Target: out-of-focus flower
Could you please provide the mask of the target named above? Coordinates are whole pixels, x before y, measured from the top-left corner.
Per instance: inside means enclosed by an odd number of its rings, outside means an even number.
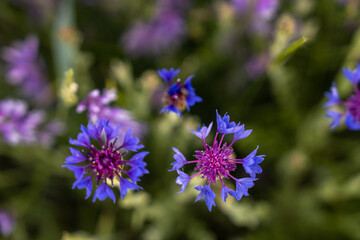
[[[93,178],[96,182],[96,190],[93,199],[94,203],[98,198],[101,202],[108,197],[115,202],[115,195],[107,183],[108,179],[113,186],[115,180],[119,180],[121,198],[124,197],[129,189],[134,190],[142,189],[135,182],[140,181],[140,177],[148,172],[146,168],[146,163],[142,160],[149,152],[140,152],[131,157],[128,161],[123,158],[130,151],[135,152],[145,146],[138,144],[139,140],[137,137],[132,137],[132,129],[127,131],[124,138],[120,140],[119,131],[120,125],[113,127],[108,122],[103,119],[99,119],[96,125],[89,123],[87,127],[81,126],[81,133],[79,133],[77,139],[69,139],[70,144],[83,148],[82,152],[74,148],[70,148],[72,155],[67,157],[63,166],[74,172],[76,180],[73,185],[73,188],[86,189],[86,199],[91,195],[93,186]],[[127,175],[131,181],[124,177]]]
[[[123,41],[126,51],[133,56],[137,57],[146,56],[154,56],[159,54],[163,52],[168,52],[173,50],[177,48],[180,43],[185,35],[185,27],[184,20],[175,12],[165,12],[153,19],[146,23],[139,23],[135,24],[133,28],[126,32],[124,36]]]
[[[341,107],[345,110],[343,112],[339,112],[328,108],[326,116],[332,119],[332,122],[330,123],[331,129],[337,128],[340,123],[342,118],[345,118],[345,123],[349,130],[360,130],[360,91],[358,85],[360,81],[360,63],[353,71],[348,68],[343,69],[343,73],[346,79],[352,84],[354,88],[355,94],[351,95],[347,100],[340,100],[339,94],[334,82],[330,90],[330,91],[325,93],[325,95],[328,99],[328,102],[324,103],[324,107],[328,107],[337,106]]]
[[[182,186],[180,192],[183,192],[191,179],[199,175],[209,183],[203,186],[200,185],[194,188],[200,192],[195,201],[204,198],[210,212],[214,205],[215,194],[210,187],[212,183],[214,185],[218,179],[223,184],[221,195],[222,199],[225,203],[228,193],[238,201],[244,196],[248,196],[248,189],[254,185],[253,181],[257,180],[256,175],[263,171],[258,164],[264,160],[264,155],[260,155],[256,156],[258,147],[245,158],[239,159],[235,159],[232,146],[237,140],[247,138],[253,130],[245,130],[244,124],[240,125],[240,123],[230,122],[229,116],[225,114],[222,118],[217,112],[217,131],[213,143],[209,146],[205,140],[210,132],[213,122],[208,126],[198,127],[198,131],[192,130],[190,131],[201,139],[204,145],[204,150],[199,150],[195,151],[195,160],[187,161],[181,152],[177,149],[173,147],[175,162],[172,163],[173,167],[170,171],[176,171],[180,176],[176,179],[176,183]],[[242,164],[245,171],[251,177],[243,178],[236,178],[230,173],[236,170],[238,164]],[[198,172],[193,175],[189,176],[181,170],[185,164],[196,164],[194,170]],[[236,184],[236,190],[232,190],[225,185],[224,179],[233,179]],[[233,140],[229,145],[223,141],[226,134],[234,134]],[[218,134],[222,134],[220,142],[217,141]]]
[[[79,103],[76,110],[78,114],[87,110],[89,119],[94,125],[99,119],[105,119],[109,120],[110,125],[121,125],[119,135],[124,136],[125,132],[131,128],[134,128],[134,135],[139,136],[143,135],[145,131],[145,126],[134,120],[132,115],[130,112],[119,107],[112,107],[108,105],[117,99],[116,89],[104,89],[102,95],[98,89],[93,89],[88,95],[88,96]]]
[[[10,213],[7,211],[0,209],[0,234],[4,237],[8,237],[12,232],[14,228],[16,221],[15,217]]]
[[[273,18],[278,8],[278,0],[232,0],[232,4],[236,10],[237,14],[241,15],[244,14],[251,16],[250,25],[251,29],[257,33],[266,34],[270,32],[270,28],[269,23]]]
[[[159,75],[168,85],[168,89],[164,97],[164,101],[166,105],[160,112],[161,113],[165,111],[169,113],[169,112],[173,112],[181,116],[181,112],[186,109],[189,111],[191,106],[198,102],[202,102],[202,98],[201,98],[195,94],[195,91],[191,84],[191,81],[194,75],[189,76],[182,85],[179,78],[175,83],[171,83],[172,79],[181,71],[178,69],[174,70],[172,67],[170,70],[164,69],[158,70]]]
[[[6,68],[6,76],[9,83],[20,87],[23,94],[36,104],[43,105],[47,103],[51,100],[52,96],[49,85],[44,73],[44,64],[38,56],[38,38],[35,36],[29,36],[22,42],[16,42],[10,47],[3,48],[2,58],[7,63]]]
[[[62,123],[55,121],[51,122],[44,126],[46,116],[45,112],[38,110],[29,111],[26,103],[20,100],[2,100],[0,103],[0,132],[2,135],[4,143],[5,142],[12,145],[21,144],[39,143],[44,146],[51,145],[55,136],[60,134],[63,128]]]
[[[126,51],[131,55],[135,57],[148,56],[155,56],[163,53],[167,53],[175,50],[180,44],[185,36],[186,30],[184,15],[185,10],[189,4],[189,1],[185,0],[157,0],[155,15],[147,22],[138,22],[129,30],[125,34],[122,40]]]

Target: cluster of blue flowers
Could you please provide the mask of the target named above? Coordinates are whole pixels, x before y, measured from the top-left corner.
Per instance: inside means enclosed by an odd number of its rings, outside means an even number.
[[[148,152],[141,152],[134,155],[127,161],[124,156],[130,152],[135,152],[144,146],[139,144],[139,139],[132,136],[132,128],[126,132],[124,138],[122,135],[124,124],[113,120],[114,112],[121,115],[117,108],[112,108],[106,105],[116,98],[116,92],[111,90],[105,90],[102,96],[98,90],[94,90],[77,107],[78,113],[88,109],[90,122],[87,127],[81,125],[81,131],[76,139],[70,138],[69,143],[83,149],[70,148],[71,156],[67,157],[63,166],[74,172],[76,179],[72,188],[86,189],[86,198],[91,196],[94,180],[96,188],[93,201],[109,198],[115,202],[115,195],[109,185],[114,186],[115,181],[119,182],[119,187],[121,198],[125,196],[129,190],[138,190],[142,188],[136,184],[143,175],[148,173],[144,159]],[[232,146],[238,140],[248,137],[253,130],[245,130],[244,124],[230,122],[230,118],[226,113],[222,118],[216,111],[217,119],[217,130],[213,143],[209,146],[204,139],[209,135],[213,122],[207,127],[199,127],[197,131],[190,131],[202,140],[204,145],[204,150],[197,150],[195,156],[196,160],[187,161],[183,154],[175,148],[173,167],[170,171],[176,171],[179,175],[175,182],[181,185],[181,192],[183,192],[189,181],[194,177],[199,175],[208,182],[208,185],[200,185],[194,188],[200,192],[195,201],[204,198],[210,212],[214,205],[215,194],[210,187],[219,180],[223,185],[221,193],[222,198],[225,202],[228,194],[239,200],[244,196],[248,196],[248,189],[252,187],[257,179],[255,175],[263,172],[259,165],[264,159],[263,155],[257,156],[257,148],[245,158],[235,158]],[[189,111],[191,106],[202,100],[195,92],[191,82],[194,75],[189,76],[182,84],[179,78],[175,83],[171,82],[181,70],[171,68],[158,70],[159,76],[168,84],[168,88],[164,94],[164,106],[160,112],[172,112],[181,116],[181,112],[186,109]],[[241,178],[236,178],[230,173],[236,170],[238,164],[242,164],[245,171],[251,177]],[[194,168],[195,174],[190,176],[182,171],[184,164],[197,164]],[[225,180],[234,179],[236,186],[236,191],[225,185]],[[233,140],[229,145],[223,141],[226,134],[233,134]],[[220,141],[216,139],[222,133]],[[92,124],[96,119],[97,125]]]

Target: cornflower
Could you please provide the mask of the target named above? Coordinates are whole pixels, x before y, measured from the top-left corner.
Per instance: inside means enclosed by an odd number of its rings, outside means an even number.
[[[339,93],[334,82],[331,87],[329,92],[325,92],[325,96],[328,98],[328,102],[324,103],[324,107],[330,107],[335,106],[339,107],[343,109],[343,111],[339,112],[331,109],[327,109],[327,117],[332,119],[330,126],[332,130],[338,127],[340,123],[343,118],[346,125],[350,130],[360,130],[360,91],[358,86],[360,79],[360,64],[353,70],[346,68],[343,69],[343,73],[346,79],[353,85],[355,93],[351,95],[345,100],[340,100]]]
[[[96,183],[96,189],[92,201],[94,202],[98,199],[102,201],[109,197],[115,204],[115,197],[114,193],[108,185],[107,181],[108,179],[113,187],[114,180],[118,180],[120,185],[120,194],[122,199],[126,194],[129,189],[134,190],[143,189],[135,183],[140,180],[140,177],[147,173],[146,164],[143,159],[149,152],[140,152],[132,156],[129,160],[125,160],[124,156],[130,151],[135,152],[145,146],[138,144],[139,140],[137,137],[132,137],[132,129],[127,131],[123,139],[118,134],[120,126],[112,127],[109,122],[103,119],[99,119],[96,126],[91,123],[86,127],[82,125],[81,130],[82,132],[78,134],[77,139],[70,139],[69,143],[76,146],[84,148],[82,151],[70,147],[71,156],[67,157],[63,166],[74,172],[76,180],[71,188],[86,189],[86,199],[90,197],[92,191],[94,178]],[[91,138],[96,141],[91,142]]]
[[[181,185],[181,192],[183,192],[191,179],[198,176],[206,180],[207,185],[200,185],[194,188],[200,192],[195,202],[203,198],[210,212],[215,203],[215,193],[211,190],[211,185],[216,183],[218,179],[222,183],[221,198],[225,203],[229,193],[232,196],[238,201],[244,196],[248,196],[248,189],[254,186],[254,181],[257,180],[256,175],[263,171],[258,164],[264,160],[264,155],[260,155],[256,156],[258,147],[246,157],[241,159],[234,157],[234,152],[232,148],[233,144],[238,140],[243,139],[249,136],[252,130],[245,130],[244,124],[240,125],[240,123],[231,122],[229,117],[226,113],[222,118],[216,110],[217,120],[217,131],[213,143],[209,145],[205,140],[212,128],[213,122],[207,127],[204,124],[202,128],[199,126],[197,131],[190,130],[192,133],[201,139],[204,145],[204,149],[195,151],[195,160],[187,161],[183,154],[177,148],[173,148],[175,162],[171,163],[173,167],[170,171],[176,171],[179,175],[176,180],[177,184]],[[236,178],[230,173],[236,170],[238,164],[242,164],[245,171],[251,177],[241,178]],[[196,173],[190,176],[180,170],[185,164],[195,164],[194,170]],[[236,190],[233,190],[225,185],[225,179],[234,180],[236,184]],[[234,134],[233,140],[229,145],[223,141],[226,134]],[[217,138],[219,134],[222,134],[220,141],[218,143]]]
[[[166,105],[165,107],[161,109],[160,113],[165,111],[169,113],[169,112],[173,112],[177,114],[181,117],[181,112],[185,110],[189,111],[191,106],[198,102],[202,102],[202,98],[196,95],[194,89],[191,84],[191,81],[194,75],[190,75],[181,85],[181,81],[179,78],[175,83],[171,83],[173,79],[181,70],[172,68],[168,70],[166,69],[162,69],[157,71],[159,76],[168,84],[168,89],[164,96],[164,101]]]

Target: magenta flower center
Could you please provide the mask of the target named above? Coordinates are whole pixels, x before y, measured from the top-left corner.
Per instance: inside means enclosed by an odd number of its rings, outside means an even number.
[[[360,95],[358,94],[350,96],[350,97],[345,103],[345,104],[348,108],[348,110],[353,117],[355,121],[360,122]]]
[[[221,179],[221,177],[228,178],[230,172],[236,170],[236,161],[233,161],[230,156],[233,154],[233,150],[225,144],[220,148],[218,146],[212,147],[207,145],[205,150],[201,151],[196,151],[196,155],[193,155],[199,160],[197,164],[193,170],[200,170],[204,179],[205,177],[209,183],[215,183],[217,178]]]
[[[123,160],[122,153],[118,149],[114,148],[112,143],[107,147],[104,146],[102,150],[100,150],[93,146],[88,154],[89,159],[92,163],[88,167],[92,172],[96,173],[96,179],[99,183],[103,179],[109,178],[111,181],[116,176],[120,177],[120,173],[128,173],[123,170],[124,165],[129,164]]]

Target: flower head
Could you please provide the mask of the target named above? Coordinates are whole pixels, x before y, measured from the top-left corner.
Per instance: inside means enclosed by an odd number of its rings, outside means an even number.
[[[119,134],[124,137],[126,131],[133,127],[134,129],[134,135],[140,136],[145,132],[145,127],[140,123],[134,120],[132,113],[128,111],[119,107],[113,107],[109,104],[116,100],[117,100],[117,96],[116,89],[104,89],[101,94],[100,90],[94,88],[78,105],[76,110],[78,114],[87,110],[90,121],[95,125],[99,119],[107,119],[109,122],[109,124],[115,126],[120,124]]]
[[[183,192],[191,179],[199,175],[206,180],[207,184],[203,186],[201,185],[194,188],[200,192],[196,200],[204,199],[210,212],[215,203],[215,194],[210,187],[219,180],[222,184],[221,198],[225,202],[229,194],[239,201],[244,196],[248,196],[248,189],[254,185],[256,174],[263,172],[259,165],[263,160],[265,155],[260,155],[256,156],[258,147],[245,158],[239,159],[235,158],[232,146],[237,140],[246,138],[251,132],[251,130],[245,130],[244,125],[239,123],[230,122],[230,117],[226,114],[222,118],[216,111],[217,119],[217,131],[213,143],[209,146],[205,140],[211,130],[212,122],[208,127],[204,126],[196,131],[191,130],[191,132],[202,140],[204,145],[204,149],[195,151],[194,160],[187,161],[183,154],[177,149],[173,147],[175,162],[172,163],[173,167],[170,171],[176,171],[180,176],[176,179],[176,183],[182,186],[180,192]],[[251,177],[243,178],[235,178],[231,172],[234,172],[239,164],[242,164],[245,171]],[[195,164],[194,170],[198,172],[190,176],[180,170],[187,164]],[[225,179],[230,180],[234,180],[236,184],[236,189],[234,190],[225,185]],[[233,141],[229,144],[223,142],[226,134],[234,134]],[[218,143],[217,136],[222,133],[220,141]]]
[[[13,44],[13,46],[4,48],[3,51],[2,57],[6,64],[6,76],[9,83],[20,87],[22,93],[35,103],[41,105],[50,101],[52,97],[52,95],[44,73],[44,67],[42,62],[38,55],[38,48],[39,42],[37,36],[29,36],[22,42],[17,42]]]
[[[119,181],[121,198],[126,195],[128,189],[142,189],[136,183],[142,175],[147,174],[146,163],[142,160],[149,152],[142,152],[135,154],[130,160],[125,160],[124,156],[130,151],[136,152],[139,149],[144,147],[138,143],[140,139],[131,136],[132,129],[128,130],[123,140],[119,136],[118,132],[120,125],[115,128],[109,125],[109,121],[99,119],[96,125],[89,123],[87,127],[82,126],[81,131],[78,135],[77,139],[69,139],[70,144],[83,148],[82,152],[74,148],[70,148],[71,155],[65,159],[65,167],[74,172],[76,180],[73,185],[73,188],[86,189],[86,198],[90,197],[93,187],[93,180],[95,179],[96,190],[93,199],[94,203],[98,198],[101,202],[107,198],[111,199],[115,202],[115,195],[107,183],[108,179],[112,184],[116,178]],[[127,174],[131,181],[126,178]]]
[[[49,122],[51,123],[44,124],[46,115],[43,111],[39,110],[35,110],[29,111],[27,103],[20,100],[13,100],[9,99],[0,101],[0,132],[2,135],[4,143],[5,142],[12,145],[22,144],[39,143],[42,145],[51,145],[52,141],[55,136],[60,134],[63,128],[62,123],[55,121]]]
[[[324,107],[331,107],[336,106],[345,110],[341,111],[336,111],[331,108],[327,109],[327,117],[332,119],[332,122],[330,124],[331,129],[337,128],[343,118],[346,125],[350,130],[360,130],[360,91],[358,86],[360,79],[360,64],[353,71],[349,69],[343,69],[343,74],[353,86],[355,93],[349,96],[347,100],[341,100],[337,89],[334,83],[332,85],[329,92],[325,92],[325,95],[328,100],[324,105]]]
[[[160,113],[164,112],[173,112],[181,116],[181,112],[185,110],[189,111],[191,106],[198,102],[202,102],[202,98],[195,94],[195,90],[192,86],[191,81],[194,75],[189,76],[184,82],[185,83],[181,84],[181,80],[179,78],[175,83],[171,83],[173,79],[180,71],[179,69],[174,70],[172,67],[170,70],[164,69],[158,70],[158,74],[164,81],[168,83],[168,89],[164,97],[164,101],[166,105],[163,109],[161,109]]]

